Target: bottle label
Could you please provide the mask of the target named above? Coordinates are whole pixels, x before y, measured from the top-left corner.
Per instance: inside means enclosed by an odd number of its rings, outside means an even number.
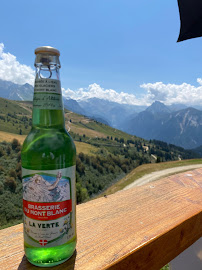
[[[60,81],[55,79],[37,79],[35,80],[34,93],[33,104],[34,108],[42,109],[55,110],[62,110],[63,108],[61,94],[61,88]]]
[[[23,201],[24,223],[24,238],[26,243],[34,247],[53,247],[64,244],[71,240],[75,235],[75,208],[76,204],[75,191],[75,166],[74,166],[63,169],[55,170],[47,170],[49,171],[41,170],[39,171],[22,168],[23,184]]]

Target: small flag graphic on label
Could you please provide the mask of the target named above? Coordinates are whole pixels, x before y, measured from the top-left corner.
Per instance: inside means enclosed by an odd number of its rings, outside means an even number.
[[[39,240],[40,245],[45,246],[46,245],[48,241],[46,240]]]

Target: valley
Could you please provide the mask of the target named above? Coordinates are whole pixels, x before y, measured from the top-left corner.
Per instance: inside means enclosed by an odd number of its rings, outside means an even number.
[[[172,162],[186,162],[187,159],[200,158],[199,154],[193,152],[171,144],[156,140],[146,140],[109,126],[89,117],[78,114],[65,109],[65,122],[66,128],[74,140],[77,149],[76,168],[76,181],[77,203],[81,203],[102,195],[117,191],[123,188],[140,175],[136,172],[142,168],[147,172],[147,166],[153,166],[154,170],[160,170],[159,166],[170,166],[174,166]],[[20,222],[22,219],[22,211],[20,202],[22,194],[21,169],[20,150],[23,142],[31,128],[32,118],[32,102],[26,101],[16,101],[0,98],[0,204],[2,208],[0,215],[0,228]]]
[[[63,100],[64,106],[67,110],[103,124],[107,125],[135,136],[143,138],[147,140],[159,140],[182,147],[186,149],[198,149],[202,144],[202,136],[198,135],[202,133],[202,107],[198,106],[190,106],[182,104],[176,104],[166,105],[159,101],[154,101],[150,106],[146,106],[130,104],[117,103],[106,99],[94,98],[83,99],[76,100],[63,96]],[[20,85],[7,81],[0,80],[0,97],[18,101],[18,105],[21,105],[21,110],[25,109],[31,113],[31,104],[30,100],[32,100],[34,88],[28,84]],[[10,115],[8,115],[7,127],[8,131],[18,134],[27,134],[30,123],[27,115],[24,110],[24,115],[28,118],[19,119],[20,122],[26,124],[18,128],[12,120],[9,124]],[[82,135],[85,122],[79,123],[77,122],[76,126],[72,123],[72,131]],[[103,137],[109,135],[89,128],[84,132],[88,132],[89,136]],[[0,111],[0,130],[4,131],[1,127],[3,124],[4,119],[3,119]],[[10,113],[13,119],[16,116],[11,114],[14,108],[11,108]]]

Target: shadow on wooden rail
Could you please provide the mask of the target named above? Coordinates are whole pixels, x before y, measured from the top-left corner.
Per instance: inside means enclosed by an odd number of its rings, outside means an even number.
[[[81,270],[114,269],[135,270],[148,270],[146,269],[158,270],[182,252],[196,241],[202,236],[202,168],[196,170],[175,175],[150,183],[146,185],[118,192],[112,195],[94,200],[77,206],[77,228],[78,234],[77,253],[75,252],[72,258],[63,264],[52,268],[58,270]],[[22,224],[17,225],[0,231],[0,241],[1,245],[0,254],[0,269],[38,270],[41,268],[33,266],[25,259],[23,248],[23,241]]]

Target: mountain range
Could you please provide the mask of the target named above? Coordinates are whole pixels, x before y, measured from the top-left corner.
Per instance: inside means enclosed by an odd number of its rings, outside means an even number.
[[[23,85],[16,84],[9,81],[0,80],[0,97],[9,99],[14,100],[32,100],[33,98],[33,86],[27,83]]]
[[[202,111],[196,109],[191,107],[176,111],[172,111],[166,106],[163,103],[156,101],[149,107],[144,111],[140,113],[128,122],[125,131],[131,134],[147,139],[155,139],[164,141],[168,143],[174,144],[182,147],[188,149],[194,148],[202,145]]]
[[[157,100],[150,107],[115,103],[111,101],[97,98],[92,98],[85,100],[81,100],[77,101],[72,99],[63,97],[64,108],[79,114],[85,115],[110,126],[140,137],[147,139],[154,139],[177,145],[187,149],[199,147],[202,145],[202,112],[200,107],[192,108],[194,107],[187,107],[182,104],[174,104],[167,106]],[[28,84],[20,85],[7,81],[0,80],[0,97],[15,100],[33,100],[33,86]]]
[[[96,98],[89,98],[91,99],[80,101],[78,102],[81,107],[84,111],[86,116],[96,119],[102,119],[107,122],[111,126],[115,128],[121,129],[122,126],[124,126],[125,120],[126,118],[129,119],[133,117],[146,108],[146,107],[142,106],[138,106],[125,104],[121,104],[114,102],[102,99]]]

